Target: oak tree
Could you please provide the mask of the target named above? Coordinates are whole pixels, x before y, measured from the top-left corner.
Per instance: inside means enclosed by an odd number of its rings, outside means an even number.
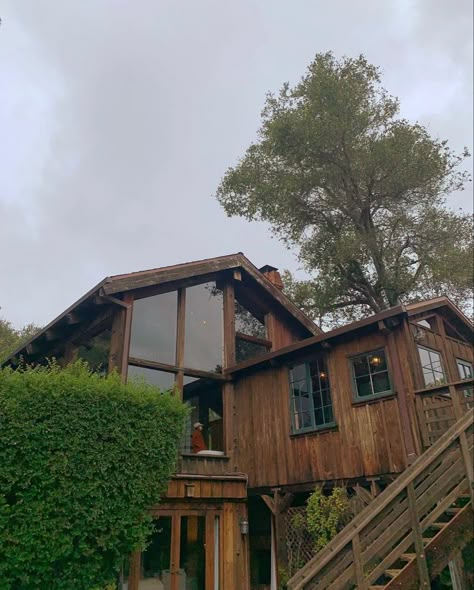
[[[465,301],[470,292],[473,271],[471,217],[448,207],[447,198],[455,191],[462,190],[470,176],[459,166],[469,153],[455,154],[446,141],[431,137],[425,127],[400,117],[399,102],[382,87],[380,70],[363,57],[336,59],[331,52],[317,55],[303,78],[293,87],[286,83],[277,95],[268,93],[258,137],[235,167],[228,169],[217,190],[217,198],[228,215],[269,222],[275,235],[297,251],[299,259],[311,277],[306,281],[297,281],[286,275],[287,292],[313,317],[329,316],[332,321],[357,318],[403,302],[446,293],[459,303]]]

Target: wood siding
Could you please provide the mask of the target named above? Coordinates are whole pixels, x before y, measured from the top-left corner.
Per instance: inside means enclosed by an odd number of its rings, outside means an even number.
[[[249,487],[265,487],[361,477],[400,472],[405,468],[406,458],[398,401],[396,396],[360,404],[353,404],[353,392],[348,357],[385,346],[391,364],[386,339],[382,333],[376,333],[341,344],[329,351],[327,358],[332,398],[337,425],[337,429],[307,434],[291,435],[288,369],[284,367],[266,369],[239,379],[235,385],[234,401],[235,413],[234,433],[236,442],[234,461],[238,470],[249,475]]]

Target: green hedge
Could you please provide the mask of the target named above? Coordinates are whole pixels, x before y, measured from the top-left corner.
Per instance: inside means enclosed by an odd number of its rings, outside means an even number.
[[[116,374],[106,378],[91,373],[82,361],[63,369],[54,366],[15,371],[0,369],[0,590],[89,590],[104,586],[115,579],[123,557],[142,546],[151,529],[151,520],[145,510],[158,501],[175,466],[178,445],[181,439],[187,408],[176,398],[142,382],[123,385]]]

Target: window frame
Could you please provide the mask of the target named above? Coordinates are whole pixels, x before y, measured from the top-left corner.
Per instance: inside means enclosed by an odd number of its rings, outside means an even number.
[[[456,363],[458,371],[459,378],[462,380],[466,380],[470,379],[474,377],[474,363],[470,361],[465,360],[458,357],[456,357]],[[465,366],[470,368],[471,376],[469,377],[462,377],[459,370],[460,366]]]
[[[333,417],[333,421],[320,425],[315,425],[315,410],[313,400],[313,392],[310,365],[311,361],[320,360],[316,356],[316,359],[312,358],[308,358],[288,367],[289,401],[290,425],[291,430],[290,435],[293,436],[324,431],[333,429],[337,427],[337,421],[335,415],[332,394],[332,390],[328,367],[327,359],[322,358],[327,373],[328,387],[331,403],[331,408]],[[295,423],[294,400],[291,373],[292,369],[300,365],[304,365],[305,369],[305,379],[308,390],[311,405],[311,409],[310,413],[313,424],[311,426],[297,429]]]
[[[349,368],[350,372],[353,397],[352,402],[353,404],[366,403],[383,398],[390,397],[396,395],[396,392],[393,385],[393,381],[390,360],[386,348],[383,346],[375,349],[372,349],[365,352],[354,355],[350,355],[348,358],[350,366]],[[381,352],[384,354],[386,365],[386,370],[389,381],[390,389],[382,392],[375,393],[365,396],[360,396],[358,392],[357,383],[354,367],[354,361],[361,358],[376,354]],[[373,393],[372,373],[368,373],[370,378],[371,388]]]
[[[446,384],[449,382],[448,375],[446,369],[446,364],[443,355],[442,351],[417,343],[416,345],[417,349],[419,365],[420,371],[423,387],[427,389],[435,387]],[[440,364],[442,371],[444,379],[444,383],[437,383],[427,384],[425,380],[423,365],[419,351],[421,349],[425,350],[429,352],[438,354],[440,359]]]

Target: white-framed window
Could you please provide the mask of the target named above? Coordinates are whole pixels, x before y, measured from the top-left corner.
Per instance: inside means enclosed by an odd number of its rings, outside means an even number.
[[[425,386],[428,387],[446,383],[446,376],[443,367],[441,353],[432,349],[418,345],[418,349]]]

